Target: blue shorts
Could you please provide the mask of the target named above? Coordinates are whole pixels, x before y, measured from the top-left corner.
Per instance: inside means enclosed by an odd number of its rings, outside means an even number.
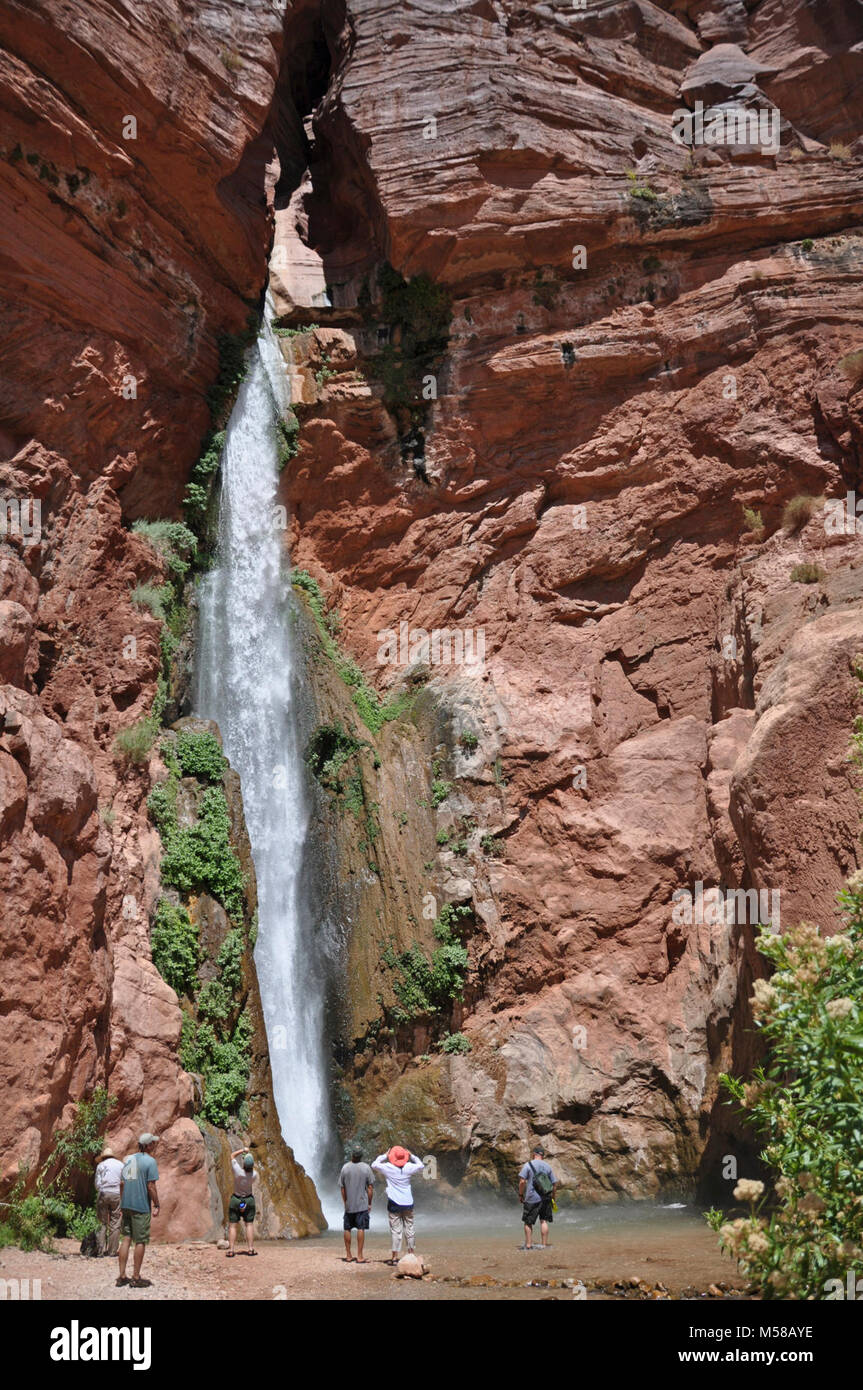
[[[370,1221],[370,1214],[368,1210],[357,1212],[351,1212],[345,1211],[343,1221],[343,1230],[350,1231],[354,1229],[365,1231],[369,1229]]]

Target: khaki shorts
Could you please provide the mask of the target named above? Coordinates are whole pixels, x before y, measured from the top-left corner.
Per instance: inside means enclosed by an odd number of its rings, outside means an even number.
[[[146,1213],[124,1209],[122,1213],[121,1228],[122,1236],[130,1238],[136,1244],[148,1244],[150,1239],[150,1230],[151,1218],[150,1211]]]

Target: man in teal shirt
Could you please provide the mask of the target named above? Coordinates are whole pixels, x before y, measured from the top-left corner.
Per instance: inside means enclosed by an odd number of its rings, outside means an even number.
[[[119,1276],[116,1282],[117,1286],[148,1287],[152,1281],[141,1278],[141,1270],[146,1246],[149,1242],[151,1214],[158,1216],[160,1208],[156,1183],[159,1175],[156,1161],[151,1152],[159,1137],[146,1132],[139,1136],[139,1147],[137,1152],[126,1158],[123,1165],[120,1182],[121,1228],[123,1238],[119,1251]],[[126,1279],[126,1268],[130,1245],[134,1240],[133,1279]]]

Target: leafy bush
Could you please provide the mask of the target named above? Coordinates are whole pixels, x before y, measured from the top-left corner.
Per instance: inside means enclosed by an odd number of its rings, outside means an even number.
[[[477,735],[470,731],[465,731],[460,737],[459,741],[462,748],[469,752],[476,750],[479,741]]]
[[[277,421],[279,472],[299,453],[299,435],[300,425],[292,410],[287,418],[279,417]]]
[[[5,1217],[0,1233],[0,1244],[17,1244],[24,1250],[50,1248],[54,1234],[67,1234],[80,1239],[86,1234],[91,1220],[89,1209],[80,1207],[73,1199],[71,1185],[76,1176],[84,1174],[91,1179],[94,1156],[102,1150],[105,1121],[116,1101],[104,1088],[96,1088],[89,1099],[78,1102],[71,1126],[55,1133],[53,1150],[37,1174],[33,1191],[26,1193],[30,1174],[26,1168],[21,1169],[5,1203]]]
[[[757,980],[752,1005],[757,1025],[768,1042],[768,1060],[748,1084],[726,1076],[722,1080],[749,1122],[766,1140],[761,1157],[775,1175],[771,1195],[760,1181],[742,1180],[735,1190],[735,1199],[749,1204],[749,1216],[728,1222],[719,1211],[707,1215],[723,1249],[737,1259],[742,1271],[755,1282],[762,1297],[790,1299],[824,1298],[826,1280],[839,1278],[844,1289],[846,1271],[863,1258],[863,1140],[860,1117],[863,1112],[863,872],[856,871],[839,897],[847,921],[844,931],[825,939],[816,926],[803,923],[778,935],[762,930],[757,947],[775,966],[771,981]]]
[[[812,238],[804,238],[801,243],[801,248],[805,254],[813,250],[814,242]]]
[[[166,520],[138,520],[133,525],[133,532],[144,537],[157,552],[164,557],[169,568],[181,581],[185,578],[197,549],[197,541],[193,532],[181,522]]]
[[[764,531],[764,525],[760,511],[744,506],[742,510],[743,512],[743,521],[745,529],[753,533],[758,533]]]
[[[197,1001],[197,1009],[199,1018],[215,1022],[224,1022],[229,1016],[231,1011],[232,999],[230,994],[221,980],[211,980],[204,984],[199,991]]]
[[[469,1038],[461,1032],[447,1034],[442,1040],[439,1045],[441,1052],[448,1054],[459,1054],[463,1055],[472,1051],[472,1044]]]
[[[431,792],[432,807],[437,808],[445,801],[452,791],[452,782],[437,778],[432,781]]]
[[[306,751],[305,760],[316,779],[329,790],[337,794],[344,792],[341,773],[346,764],[364,745],[354,734],[345,730],[339,721],[334,724],[319,725],[313,732]]]
[[[189,730],[182,730],[178,735],[175,747],[176,760],[183,775],[196,777],[215,782],[222,780],[227,763],[218,740],[209,732],[193,732]]]
[[[818,582],[825,577],[824,572],[818,565],[812,562],[803,562],[793,567],[790,576],[791,581],[808,584]]]
[[[243,981],[243,973],[242,968],[244,952],[244,944],[243,933],[238,929],[233,929],[226,937],[221,946],[217,958],[217,965],[222,983],[228,991],[235,992],[240,989]]]
[[[494,858],[502,858],[505,850],[504,842],[500,839],[488,834],[481,837],[480,846],[483,853],[489,857]]]
[[[181,1063],[186,1070],[202,1075],[204,1089],[203,1116],[213,1124],[224,1127],[241,1114],[249,1081],[252,1026],[245,1011],[238,1020],[229,1039],[218,1037],[211,1023],[205,1022],[198,1025],[188,1015],[184,1017],[180,1051]]]
[[[197,821],[193,826],[181,829],[177,822],[176,795],[176,778],[170,776],[168,781],[155,787],[148,798],[148,810],[161,835],[164,850],[161,867],[162,881],[185,893],[203,889],[215,896],[234,920],[241,921],[244,909],[244,875],[230,841],[230,818],[222,787],[210,786],[203,793],[197,807]]]
[[[434,937],[441,943],[428,958],[417,943],[398,955],[390,946],[382,957],[384,964],[399,974],[392,987],[401,1007],[393,1011],[397,1021],[407,1021],[421,1015],[434,1015],[446,1012],[453,1000],[461,996],[469,960],[467,949],[456,937],[455,930],[461,918],[472,914],[472,908],[445,904],[433,926]]]
[[[197,983],[197,972],[201,957],[198,927],[191,921],[186,909],[163,898],[158,904],[150,937],[152,959],[160,974],[178,995],[186,994],[193,997]]]

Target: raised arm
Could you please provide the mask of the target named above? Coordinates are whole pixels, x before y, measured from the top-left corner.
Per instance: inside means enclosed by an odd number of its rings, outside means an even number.
[[[372,1162],[371,1167],[380,1171],[385,1171],[385,1165],[387,1161],[387,1153],[382,1154]]]
[[[424,1161],[415,1155],[411,1154],[410,1161],[404,1165],[403,1171],[406,1175],[410,1176],[425,1169],[425,1165]]]

